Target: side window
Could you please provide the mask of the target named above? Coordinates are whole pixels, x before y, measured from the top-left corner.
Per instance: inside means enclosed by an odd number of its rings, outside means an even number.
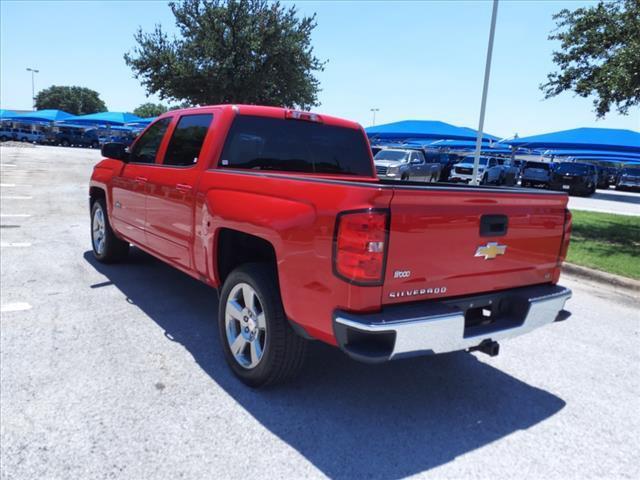
[[[167,117],[160,120],[153,124],[138,140],[133,147],[130,156],[130,161],[136,163],[146,163],[151,164],[155,162],[157,152],[168,127],[171,121],[171,117]]]
[[[182,166],[191,166],[196,164],[206,135],[212,120],[213,114],[198,114],[196,115],[186,115],[181,117],[174,131],[166,152],[163,165]]]
[[[417,152],[412,152],[410,157],[410,161],[413,165],[414,164],[422,163],[419,158]]]
[[[422,152],[416,152],[416,157],[419,161],[420,163],[424,163],[425,161],[425,160],[424,156]]]

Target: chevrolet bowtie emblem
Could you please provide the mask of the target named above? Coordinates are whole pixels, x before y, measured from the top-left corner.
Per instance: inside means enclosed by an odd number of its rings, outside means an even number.
[[[484,257],[485,260],[492,259],[496,258],[499,255],[505,254],[507,246],[505,245],[500,245],[496,242],[490,242],[486,245],[480,246],[476,249],[475,257]]]

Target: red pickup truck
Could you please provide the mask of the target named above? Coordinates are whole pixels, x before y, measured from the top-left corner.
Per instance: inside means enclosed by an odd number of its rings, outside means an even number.
[[[300,369],[308,340],[315,339],[337,346],[356,360],[375,362],[422,354],[476,349],[495,356],[499,341],[569,317],[563,306],[572,293],[557,284],[569,242],[571,219],[565,193],[506,188],[479,187],[378,180],[366,134],[358,124],[328,116],[273,107],[223,105],[172,111],[156,119],[127,150],[123,144],[105,144],[101,153],[106,157],[95,166],[90,184],[91,230],[94,255],[102,263],[123,260],[132,244],[219,290],[218,326],[223,350],[230,368],[245,384],[259,386],[287,380]]]

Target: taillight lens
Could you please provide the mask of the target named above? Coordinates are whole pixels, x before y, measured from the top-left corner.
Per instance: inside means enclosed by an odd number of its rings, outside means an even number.
[[[335,274],[348,282],[361,285],[379,285],[383,283],[388,243],[388,234],[389,214],[387,210],[370,209],[361,211],[345,212],[339,215],[337,219],[334,241],[334,255],[333,262]]]
[[[562,241],[561,247],[558,260],[558,265],[560,265],[565,259],[567,255],[570,242],[570,238],[572,229],[572,215],[570,210],[566,209],[565,214],[565,220]]]

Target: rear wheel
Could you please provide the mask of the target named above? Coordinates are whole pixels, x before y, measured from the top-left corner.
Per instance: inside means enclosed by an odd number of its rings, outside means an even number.
[[[409,179],[409,175],[407,174],[402,174],[401,179],[403,181],[408,181]]]
[[[67,147],[70,146],[70,143],[68,139],[62,139],[61,144],[63,147]]]
[[[99,198],[95,201],[91,210],[91,233],[93,252],[96,259],[103,263],[110,263],[122,260],[127,256],[129,249],[129,243],[116,237],[111,227],[108,217],[104,199]]]
[[[219,334],[225,358],[233,373],[243,382],[252,387],[257,387],[284,382],[292,378],[299,372],[304,360],[307,341],[295,333],[289,324],[284,312],[279,292],[277,275],[272,267],[266,264],[253,263],[244,265],[231,272],[225,281],[220,294],[218,317]]]

